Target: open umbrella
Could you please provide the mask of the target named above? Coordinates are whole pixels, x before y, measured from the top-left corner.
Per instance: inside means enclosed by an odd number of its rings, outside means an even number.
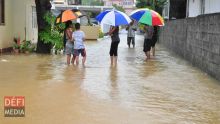
[[[124,13],[120,11],[116,10],[107,10],[101,13],[97,16],[96,15],[96,20],[102,24],[105,24],[113,26],[127,25],[128,24],[131,22],[131,19]]]
[[[56,23],[55,21],[56,24],[66,22],[70,20],[75,20],[79,17],[83,15],[82,14],[79,10],[66,10],[62,12],[60,12],[62,13],[58,15],[56,19]]]
[[[143,9],[139,9],[135,10],[132,12],[131,12],[130,16],[131,18],[136,20],[140,23],[146,24],[152,26],[162,26],[164,25],[164,21],[160,14],[153,10],[147,9],[149,8],[145,8]]]

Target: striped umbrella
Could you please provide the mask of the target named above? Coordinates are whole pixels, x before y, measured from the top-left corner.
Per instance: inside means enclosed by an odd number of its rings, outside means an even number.
[[[127,25],[128,24],[131,22],[131,19],[124,13],[120,11],[116,10],[107,10],[101,13],[97,16],[96,15],[96,20],[102,24],[105,24],[113,26]]]
[[[146,24],[152,26],[164,26],[164,21],[160,14],[153,10],[147,9],[149,8],[143,8],[145,9],[141,9],[133,10],[135,11],[131,12],[130,17],[136,20],[140,23]]]

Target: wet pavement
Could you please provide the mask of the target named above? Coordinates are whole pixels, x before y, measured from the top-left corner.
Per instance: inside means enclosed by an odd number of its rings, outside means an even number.
[[[136,38],[136,49],[128,49],[126,43],[126,35],[122,34],[119,46],[118,67],[110,67],[109,53],[110,39],[107,38],[103,40],[86,42],[86,46],[88,58],[85,67],[81,66],[67,66],[65,63],[66,57],[62,55],[38,55],[34,54],[28,55],[0,55],[0,124],[94,124],[180,124],[220,124],[220,82],[212,78],[189,63],[161,46],[157,44],[156,58],[146,62],[144,54],[142,51],[143,37],[138,35]],[[25,118],[8,118],[4,117],[4,96],[25,96]]]

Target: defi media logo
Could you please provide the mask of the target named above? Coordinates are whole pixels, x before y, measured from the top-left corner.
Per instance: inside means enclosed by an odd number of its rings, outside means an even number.
[[[25,117],[25,97],[23,96],[5,96],[4,99],[4,113],[5,117]]]

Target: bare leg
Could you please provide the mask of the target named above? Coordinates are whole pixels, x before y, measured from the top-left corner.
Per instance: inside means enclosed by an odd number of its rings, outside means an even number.
[[[71,63],[74,65],[75,61],[75,58],[77,57],[73,56],[72,59]]]
[[[117,56],[114,56],[114,63],[116,67],[117,65]]]
[[[155,55],[155,47],[152,47],[152,53],[154,57]]]
[[[82,64],[85,65],[86,57],[85,55],[82,60]]]
[[[67,65],[71,65],[70,64],[71,55],[67,55]]]
[[[76,59],[76,65],[79,65],[79,56],[76,56],[75,61]]]
[[[112,67],[113,65],[113,56],[110,56],[111,64]]]
[[[147,51],[146,55],[147,53],[147,59],[150,59],[150,51]]]

